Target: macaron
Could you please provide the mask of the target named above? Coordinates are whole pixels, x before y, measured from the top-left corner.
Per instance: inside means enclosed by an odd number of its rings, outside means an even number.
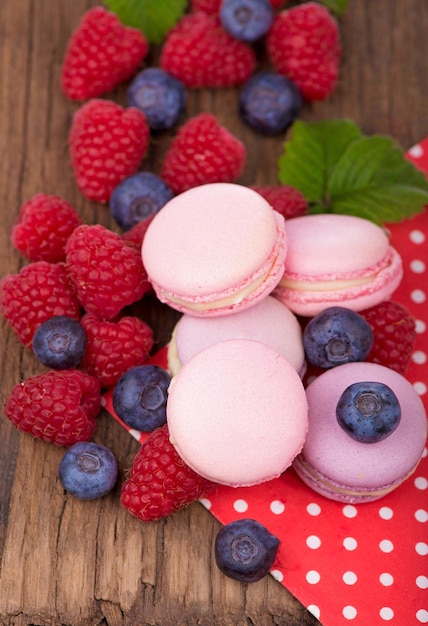
[[[358,311],[364,310],[390,298],[400,283],[403,275],[402,262],[400,255],[390,244],[388,236],[384,230],[369,220],[353,216],[334,214],[317,214],[297,217],[286,221],[287,253],[284,273],[274,294],[294,312],[299,315],[310,317],[314,316],[329,306],[339,305]]]
[[[233,183],[212,183],[192,188],[171,199],[154,218],[145,234],[142,250],[143,263],[158,299],[179,311],[201,317],[224,315],[252,306],[274,290],[283,273],[286,252],[285,221],[255,190]]]
[[[296,317],[286,306],[271,296],[268,296],[250,308],[226,316],[202,318],[183,314],[175,326],[170,340],[168,344],[168,368],[173,376],[196,354],[214,344],[225,340],[244,338],[262,342],[272,347],[285,357],[302,377],[306,368],[301,326]]]
[[[277,477],[289,467],[303,445],[307,429],[307,403],[305,391],[300,377],[284,356],[266,344],[246,339],[235,339],[215,344],[197,354],[185,364],[171,381],[167,403],[167,420],[171,441],[180,456],[194,471],[214,482],[235,487],[255,485]]]
[[[350,503],[361,503],[377,500],[400,486],[415,470],[422,456],[427,434],[427,417],[422,401],[409,381],[400,374],[391,369],[378,364],[360,362],[341,365],[325,372],[313,381],[306,389],[309,411],[309,427],[303,450],[294,460],[293,467],[302,480],[316,492],[332,500]],[[349,427],[343,425],[343,403],[349,392],[343,395],[346,390],[357,383],[369,383],[372,390],[375,382],[391,390],[399,404],[399,418],[388,408],[388,427],[378,421],[390,399],[384,392],[357,394],[352,402],[353,411],[358,408],[358,420],[357,431],[350,433]],[[367,441],[365,437],[374,437],[375,441]],[[341,410],[337,410],[341,400]]]

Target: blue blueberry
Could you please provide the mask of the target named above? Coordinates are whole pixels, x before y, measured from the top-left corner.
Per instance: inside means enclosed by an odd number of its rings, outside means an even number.
[[[34,354],[40,362],[47,367],[57,370],[62,369],[69,369],[78,367],[82,360],[86,346],[86,334],[84,329],[77,320],[64,316],[53,316],[38,327],[34,335],[32,345]]]
[[[116,459],[113,453],[105,446],[91,442],[79,442],[70,447],[64,455],[59,466],[59,474],[60,480],[65,490],[77,498],[85,500],[92,500],[103,496],[112,490],[117,480],[118,470]]]
[[[275,72],[267,71],[261,71],[252,76],[241,89],[239,97],[239,113],[243,121],[255,130],[266,135],[274,135],[287,129],[299,115],[302,107],[302,99],[299,89],[291,80]]]
[[[118,416],[130,427],[143,432],[150,432],[166,423],[166,412],[167,392],[171,378],[167,371],[160,367],[153,365],[142,365],[131,368],[120,377],[113,390],[112,400],[114,409]]]
[[[161,68],[148,68],[143,70],[136,75],[128,88],[127,97],[128,105],[137,108],[145,114],[149,128],[155,131],[170,129],[178,122],[185,109],[187,100],[187,92],[184,83]]]
[[[357,441],[365,443],[376,443],[391,435],[397,427],[401,418],[401,410],[399,402],[395,394],[387,385],[377,382],[358,382],[347,387],[341,396],[337,405],[336,412],[337,421],[344,431],[351,437]]]
[[[329,369],[338,365],[350,362],[364,361],[368,355],[373,345],[373,332],[367,321],[360,315],[352,310],[341,307],[329,307],[310,320],[303,331],[303,343],[307,359],[310,363],[324,369]]]
[[[269,0],[224,0],[221,5],[220,12],[220,20],[223,26],[233,38],[246,42],[253,42],[259,39],[267,33],[271,26],[274,18],[274,10]]]
[[[223,573],[231,578],[244,582],[256,582],[265,576],[271,568],[275,559],[279,544],[279,539],[268,531],[262,524],[252,519],[244,518],[225,525],[216,536],[215,545],[215,556],[216,564]]]
[[[109,203],[109,207],[112,215],[118,225],[125,231],[129,230],[133,226],[139,222],[156,213],[172,198],[174,194],[167,184],[156,174],[149,172],[138,172],[123,180],[112,192]]]

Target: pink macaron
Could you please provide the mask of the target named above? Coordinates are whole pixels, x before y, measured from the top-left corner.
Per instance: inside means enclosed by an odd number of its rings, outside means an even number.
[[[175,197],[167,203],[152,221],[146,233],[142,248],[143,263],[158,298],[177,310],[196,316],[226,315],[253,305],[273,291],[282,276],[286,251],[286,243],[284,218],[278,213],[256,192],[246,187],[231,183],[212,183],[193,188]]]
[[[305,356],[302,337],[302,329],[295,315],[283,304],[271,296],[268,296],[251,307],[227,316],[202,318],[184,314],[179,320],[174,329],[168,345],[168,368],[173,376],[196,354],[214,344],[231,339],[247,338],[267,344],[284,356],[302,377],[305,372]]]
[[[296,472],[307,485],[320,494],[334,500],[350,503],[362,503],[379,499],[397,488],[415,471],[424,449],[427,433],[427,417],[422,401],[409,381],[400,374],[391,369],[378,364],[361,362],[341,365],[323,373],[306,388],[309,411],[309,427],[304,447],[293,463]],[[358,428],[363,430],[367,427],[370,431],[376,430],[376,440],[369,442],[356,439],[355,431],[351,436],[348,426],[344,427],[337,415],[338,403],[345,391],[356,383],[370,383],[370,388],[376,383],[381,383],[391,390],[398,401],[401,416],[392,428],[380,427],[378,420],[379,411],[383,411],[386,400],[373,393],[356,395],[352,403],[358,410]]]
[[[401,258],[397,251],[390,245],[388,237],[384,230],[369,220],[348,215],[330,214],[319,214],[302,216],[285,221],[288,249],[283,277],[275,291],[275,295],[298,315],[311,317],[316,315],[329,306],[339,305],[358,311],[371,307],[389,298],[398,286],[402,278],[403,271]]]
[[[231,486],[248,486],[261,483],[277,477],[288,467],[302,448],[307,430],[307,403],[305,391],[300,377],[286,359],[275,350],[262,343],[246,339],[235,339],[215,344],[197,354],[172,378],[167,403],[167,419],[171,441],[184,461],[198,473],[214,482]]]

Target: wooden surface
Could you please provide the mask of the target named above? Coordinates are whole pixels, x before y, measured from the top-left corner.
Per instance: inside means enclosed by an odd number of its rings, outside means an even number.
[[[2,416],[0,426],[0,624],[20,626],[32,624],[77,625],[102,624],[114,626],[135,624],[184,625],[308,625],[318,623],[272,576],[250,586],[222,577],[213,562],[212,544],[220,524],[198,503],[159,523],[142,524],[119,506],[119,488],[103,499],[85,503],[65,495],[57,477],[57,467],[64,450],[21,434]],[[87,221],[112,226],[107,208],[85,201],[75,186],[70,166],[66,139],[71,117],[78,105],[66,100],[59,89],[60,67],[66,43],[84,11],[97,3],[92,0],[0,0],[0,208],[1,212],[0,275],[16,272],[24,263],[10,245],[9,232],[22,203],[37,192],[58,194],[69,200]],[[350,0],[347,15],[341,21],[343,52],[340,85],[328,101],[305,107],[302,117],[306,119],[352,117],[365,132],[391,134],[404,149],[428,133],[427,60],[428,6],[426,0]],[[240,182],[244,184],[276,183],[276,159],[281,152],[284,137],[262,138],[244,127],[236,113],[235,90],[191,92],[186,116],[207,109],[246,143],[249,158]],[[23,348],[1,320],[1,406],[14,384],[42,370],[31,353]],[[107,414],[101,414],[94,439],[112,448],[118,459],[122,479],[139,446]],[[140,312],[154,328],[159,345],[165,344],[177,316],[149,299]],[[170,136],[167,132],[154,140],[142,167],[157,172]],[[124,102],[125,88],[111,95],[117,102]]]

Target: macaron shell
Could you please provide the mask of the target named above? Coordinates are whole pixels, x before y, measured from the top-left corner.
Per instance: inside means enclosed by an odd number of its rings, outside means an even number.
[[[171,440],[183,460],[198,473],[214,482],[234,486],[250,486],[277,477],[289,466],[303,445],[307,429],[307,403],[305,391],[300,377],[284,357],[271,348],[259,342],[245,339],[236,339],[215,344],[194,356],[171,381],[167,406],[167,418]]]
[[[427,433],[427,420],[423,403],[411,384],[401,375],[389,368],[374,363],[350,363],[326,371],[312,382],[306,389],[309,409],[309,428],[302,454],[302,459],[310,464],[319,474],[344,487],[349,487],[357,492],[374,489],[381,489],[389,485],[398,484],[409,475],[419,461],[425,445]],[[336,406],[341,395],[348,386],[358,381],[375,381],[384,383],[390,387],[398,398],[401,408],[401,420],[395,431],[382,441],[374,443],[360,443],[351,438],[341,427],[336,418]]]

